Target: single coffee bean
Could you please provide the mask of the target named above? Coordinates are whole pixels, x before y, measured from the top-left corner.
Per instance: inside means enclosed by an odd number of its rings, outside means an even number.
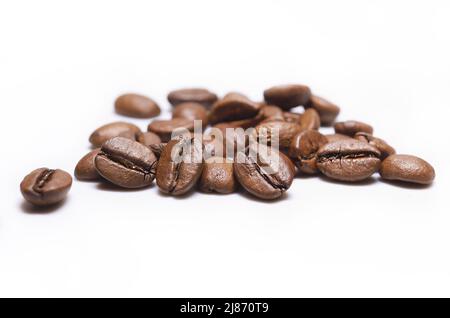
[[[169,120],[155,120],[148,125],[148,131],[156,134],[160,137],[162,142],[166,142],[170,141],[174,132],[181,129],[186,129],[190,131],[194,131],[194,121],[190,119],[182,118],[174,118]]]
[[[24,178],[20,185],[21,192],[26,201],[37,206],[49,206],[63,201],[66,197],[72,185],[72,177],[65,171],[58,169],[55,170],[46,168],[40,168],[33,171]]]
[[[233,170],[233,164],[232,160],[220,157],[211,157],[205,161],[203,171],[199,183],[199,189],[204,192],[214,192],[224,194],[231,193],[235,191],[237,186],[234,175]]]
[[[154,133],[150,132],[146,132],[141,134],[140,134],[137,139],[137,141],[146,146],[152,145],[153,144],[157,144],[161,143],[161,140],[159,136]]]
[[[182,138],[169,141],[162,151],[157,168],[156,178],[156,182],[160,190],[164,193],[175,195],[181,195],[186,193],[194,187],[201,175],[203,169],[202,152],[202,145],[200,141],[195,139]]]
[[[273,146],[276,139],[278,138],[278,143],[280,147],[288,149],[294,136],[302,130],[301,126],[295,123],[278,121],[274,121],[272,122],[268,122],[262,123],[255,128],[255,137],[258,142],[267,142],[267,144]]]
[[[320,117],[321,124],[327,126],[332,125],[338,115],[341,109],[336,105],[323,98],[313,95],[312,95],[307,104],[306,102],[305,108],[311,108],[315,109],[318,113]]]
[[[162,152],[167,144],[168,143],[158,143],[154,144],[147,145],[152,151],[158,159],[159,159]]]
[[[272,87],[264,91],[264,96],[265,100],[268,104],[272,104],[280,107],[285,110],[298,106],[305,105],[309,101],[311,94],[310,87],[303,85],[281,85]]]
[[[310,129],[299,133],[294,136],[291,142],[289,150],[289,157],[293,159],[300,171],[307,174],[313,174],[318,172],[316,161],[317,157],[317,151],[323,146],[328,143],[327,138],[316,130],[312,130]]]
[[[320,119],[319,115],[316,110],[315,110],[311,108],[306,110],[305,111],[300,117],[298,122],[302,129],[305,130],[311,129],[318,130],[320,126]]]
[[[259,116],[261,121],[284,121],[285,119],[283,114],[283,110],[277,106],[271,105],[265,105],[260,108],[260,110],[258,116]]]
[[[211,109],[209,120],[213,124],[224,122],[240,120],[255,117],[258,113],[260,108],[260,104],[254,102],[249,99],[245,96],[241,94],[237,93],[229,93],[222,99],[216,102]]]
[[[365,132],[371,134],[373,133],[373,127],[365,123],[357,121],[349,120],[350,121],[339,122],[334,125],[335,132],[341,134],[347,135],[351,137],[352,137],[358,132]]]
[[[298,124],[300,121],[300,117],[301,119],[302,114],[293,112],[285,112],[283,113],[284,121],[292,123],[294,123]]]
[[[362,132],[359,132],[355,134],[354,138],[358,140],[366,142],[375,147],[379,150],[381,154],[380,159],[383,160],[390,155],[391,155],[396,153],[395,149],[382,139],[375,137],[370,134]]]
[[[273,148],[267,147],[259,143],[258,149],[250,149],[257,144],[251,144],[245,151],[237,153],[233,167],[236,178],[246,191],[259,198],[268,200],[272,199],[276,199],[282,196],[284,192],[288,190],[292,183],[295,175],[295,167],[289,158],[280,152]]]
[[[413,183],[424,184],[431,184],[435,177],[435,172],[433,167],[429,163],[422,159],[411,155],[394,154],[389,156],[381,163],[380,174],[383,179],[390,180],[396,180]]]
[[[99,147],[105,142],[110,139],[126,133],[131,131],[135,135],[139,135],[141,132],[139,128],[133,124],[125,122],[113,122],[100,127],[94,131],[91,135],[89,139],[90,143],[95,147]]]
[[[150,98],[142,95],[134,94],[125,94],[118,97],[115,102],[115,109],[117,113],[126,116],[138,118],[149,118],[158,116],[161,112],[160,108],[156,102]]]
[[[98,148],[91,151],[80,159],[75,168],[74,174],[77,179],[83,181],[89,181],[98,180],[100,177],[95,167],[94,159],[100,150],[100,148]]]
[[[369,178],[374,172],[378,171],[380,164],[380,151],[367,143],[352,139],[348,139],[329,143],[320,148],[317,154],[317,166],[322,173],[331,178],[342,181],[348,181],[352,182],[359,181]]]
[[[172,118],[184,118],[192,120],[201,120],[204,128],[208,125],[208,113],[204,106],[198,103],[189,102],[179,104],[173,109],[172,114]]]
[[[100,151],[95,158],[95,165],[96,169],[100,175],[112,183],[125,188],[142,188],[150,185],[155,176],[155,171],[157,160],[153,152],[147,147],[135,141],[121,137],[116,137],[105,142]]]
[[[327,139],[329,144],[330,143],[337,141],[348,139],[354,139],[351,137],[346,135],[340,134],[326,134],[325,136]]]
[[[199,103],[208,108],[218,100],[217,95],[213,93],[206,89],[198,88],[190,88],[186,89],[181,89],[173,91],[168,94],[168,100],[170,104],[174,106],[186,102],[194,102]]]

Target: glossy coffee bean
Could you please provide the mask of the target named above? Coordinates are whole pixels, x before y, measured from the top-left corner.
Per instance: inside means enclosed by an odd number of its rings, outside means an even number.
[[[431,184],[435,177],[435,172],[433,167],[429,163],[422,159],[415,156],[409,155],[395,154],[389,156],[381,163],[380,174],[383,179],[390,180],[395,180],[420,184]]]
[[[124,122],[113,122],[100,127],[93,132],[90,136],[89,140],[91,144],[95,147],[100,147],[103,143],[112,138],[122,135],[132,133],[130,134],[137,135],[141,133],[140,129],[135,125],[130,123]]]
[[[176,105],[172,112],[172,118],[184,118],[192,120],[201,120],[203,127],[206,127],[208,123],[208,113],[204,106],[198,103],[191,102],[183,103]]]
[[[298,122],[302,129],[305,130],[311,129],[318,130],[320,127],[320,119],[319,115],[316,110],[315,110],[311,108],[306,110],[305,111],[300,117]]]
[[[181,195],[186,193],[192,189],[196,184],[202,173],[203,168],[202,153],[202,144],[198,141],[194,141],[194,139],[181,138],[169,141],[162,151],[157,168],[156,178],[156,182],[160,190],[164,193],[174,195]]]
[[[316,165],[317,154],[318,150],[323,146],[328,143],[327,138],[316,130],[307,130],[299,133],[295,135],[291,142],[289,150],[289,157],[293,159],[300,171],[307,174],[313,174],[318,172],[317,163]]]
[[[167,144],[168,143],[158,143],[154,144],[147,145],[152,151],[158,159],[159,159],[162,152]]]
[[[95,158],[95,165],[96,169],[101,176],[112,183],[125,188],[142,188],[150,185],[155,176],[155,171],[157,160],[152,151],[147,147],[135,141],[121,137],[116,137],[105,142],[100,151]]]
[[[207,108],[212,107],[210,106],[218,100],[217,95],[213,93],[206,89],[200,88],[189,88],[187,89],[181,89],[172,91],[168,95],[168,101],[174,106],[186,102],[195,102],[201,104]]]
[[[327,139],[329,144],[330,143],[337,141],[348,139],[354,139],[351,137],[346,135],[340,134],[326,134],[325,136]]]
[[[66,197],[72,185],[72,177],[65,171],[58,169],[55,170],[46,168],[40,168],[33,171],[24,178],[20,185],[20,189],[25,200],[34,205],[39,206],[49,206],[63,201]]]
[[[309,101],[311,94],[310,87],[303,85],[281,85],[272,87],[264,91],[264,98],[267,103],[278,106],[285,110],[298,106],[305,105]]]
[[[365,142],[352,139],[329,143],[320,148],[317,154],[317,166],[322,173],[331,178],[336,180],[353,182],[363,180],[368,178],[379,169],[380,163],[380,152],[374,147]]]
[[[237,186],[234,175],[233,170],[233,164],[232,160],[220,157],[211,157],[205,161],[203,171],[199,183],[199,189],[204,192],[212,192],[224,194],[231,193],[235,191]]]
[[[261,121],[284,121],[285,119],[284,120],[283,110],[277,106],[271,105],[265,105],[260,108],[260,110],[258,116],[259,116]]]
[[[98,180],[100,177],[95,167],[94,160],[96,156],[100,150],[100,148],[98,148],[91,151],[80,159],[75,168],[74,173],[75,177],[79,180],[84,181],[91,181]]]
[[[361,132],[372,134],[373,130],[372,126],[362,122],[352,120],[348,120],[350,121],[339,122],[334,125],[335,132],[341,134],[347,135],[351,137],[353,137],[356,133]]]
[[[327,126],[332,125],[340,112],[340,108],[336,105],[323,98],[313,95],[312,95],[309,100],[305,107],[306,108],[312,108],[316,110],[320,116],[321,124]]]
[[[154,117],[159,115],[161,111],[157,103],[152,99],[142,95],[134,94],[125,94],[118,97],[115,102],[115,109],[117,113],[126,116],[138,118],[149,118]]]
[[[278,121],[271,122],[262,123],[255,128],[256,138],[259,142],[265,142],[266,139],[268,145],[273,145],[277,137],[278,139],[278,143],[280,147],[284,148],[288,148],[290,145],[293,137],[302,130],[301,126],[295,123]]]
[[[249,146],[245,152],[238,152],[233,165],[235,175],[237,180],[246,191],[259,198],[267,200],[276,199],[280,197],[288,190],[292,183],[295,175],[295,167],[289,158],[280,152],[273,148],[267,147],[263,145],[259,145],[259,150],[251,152]]]
[[[210,120],[211,124],[240,120],[255,117],[258,113],[260,108],[260,104],[252,101],[245,96],[241,94],[237,93],[229,93],[222,99],[216,102],[211,109],[209,120]]]
[[[146,132],[141,134],[140,134],[137,139],[137,141],[146,146],[152,145],[153,144],[157,144],[161,143],[161,140],[159,136],[154,133],[150,132]]]
[[[166,142],[170,141],[172,137],[172,133],[173,133],[177,130],[182,129],[186,129],[191,132],[194,131],[194,121],[190,119],[182,118],[175,118],[168,120],[155,120],[148,125],[148,131],[154,133],[159,136],[162,142]]]
[[[283,113],[284,121],[286,121],[287,122],[299,124],[300,120],[300,119],[302,116],[302,114],[293,112],[285,112]]]
[[[383,160],[390,155],[394,154],[396,153],[395,149],[388,144],[388,143],[381,139],[373,136],[370,134],[362,132],[359,132],[355,134],[354,138],[358,140],[366,142],[375,147],[379,150],[381,154],[380,159]]]

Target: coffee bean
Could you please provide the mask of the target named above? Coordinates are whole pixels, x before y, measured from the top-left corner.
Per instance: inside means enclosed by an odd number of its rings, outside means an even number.
[[[26,201],[36,206],[49,206],[63,201],[66,197],[72,185],[72,177],[65,171],[58,169],[55,170],[46,168],[40,168],[33,171],[24,178],[20,185],[21,192]]]
[[[156,134],[160,137],[162,142],[166,142],[170,141],[174,132],[181,129],[186,129],[191,132],[194,131],[194,121],[190,119],[182,118],[174,118],[169,120],[155,120],[148,125],[148,131]]]
[[[317,154],[317,166],[322,173],[331,178],[342,181],[348,181],[352,182],[359,181],[369,178],[374,172],[378,171],[380,164],[380,152],[374,147],[367,143],[352,139],[348,139],[329,143],[320,148]]]
[[[200,141],[195,139],[181,138],[169,141],[162,152],[158,164],[156,176],[156,182],[160,190],[164,193],[175,195],[181,195],[186,193],[194,187],[201,175],[203,169],[202,152],[202,145]]]
[[[371,134],[373,133],[373,127],[365,123],[357,121],[349,120],[350,121],[339,122],[334,125],[335,132],[341,134],[347,135],[351,137],[353,137],[356,133],[361,132],[365,132]]]
[[[74,174],[77,179],[83,181],[89,181],[98,180],[100,177],[95,167],[94,160],[96,156],[100,150],[100,148],[98,148],[91,151],[80,159],[75,168]]]
[[[204,106],[198,103],[190,102],[186,102],[188,103],[183,103],[179,104],[173,109],[172,114],[172,118],[184,118],[192,120],[201,120],[203,127],[206,127],[208,123],[208,113]]]
[[[336,105],[323,98],[313,95],[312,95],[307,104],[306,102],[305,108],[311,108],[315,109],[318,113],[320,117],[321,124],[327,126],[333,124],[341,109]]]
[[[295,175],[295,167],[291,161],[285,155],[273,148],[267,147],[261,144],[258,145],[258,150],[250,148],[257,146],[253,143],[243,152],[238,152],[233,165],[234,171],[236,178],[246,191],[261,199],[276,199],[282,196],[284,192],[288,190],[292,183]]]
[[[240,120],[255,117],[258,113],[260,108],[259,104],[252,101],[245,96],[241,94],[237,93],[229,93],[222,99],[215,103],[211,109],[209,120],[213,124],[224,122]]]
[[[299,124],[300,120],[300,119],[302,116],[302,114],[293,112],[285,112],[283,113],[284,121],[286,121],[287,122]]]
[[[304,85],[281,85],[272,87],[264,91],[264,96],[265,100],[268,104],[272,104],[280,107],[285,110],[298,106],[305,105],[309,101],[311,94],[310,88]]]
[[[283,110],[277,106],[271,105],[263,105],[265,106],[261,106],[258,116],[259,116],[261,121],[284,121],[285,119],[284,120]]]
[[[174,106],[186,102],[194,102],[199,103],[208,108],[218,100],[217,95],[213,93],[206,89],[198,88],[189,88],[187,89],[181,89],[173,91],[168,94],[168,101]]]
[[[346,135],[340,134],[326,134],[325,137],[327,138],[328,142],[329,143],[330,143],[341,140],[350,139],[354,139],[351,137]]]
[[[433,167],[429,163],[422,159],[415,156],[409,155],[395,154],[389,156],[381,163],[380,174],[383,179],[390,180],[396,180],[413,183],[422,184],[431,184],[435,177],[435,172]]]
[[[146,132],[141,134],[140,134],[137,139],[137,141],[146,146],[149,146],[153,144],[157,144],[161,143],[161,140],[159,136],[154,133],[150,132]]]
[[[307,130],[299,133],[294,136],[291,142],[289,150],[289,155],[294,161],[301,172],[308,174],[313,174],[318,172],[316,161],[317,157],[317,151],[323,146],[328,143],[327,138],[316,130]]]
[[[152,151],[158,159],[159,159],[162,152],[167,144],[168,143],[158,143],[154,144],[147,145]]]
[[[260,142],[264,142],[267,140],[267,145],[273,145],[274,141],[278,138],[278,142],[280,147],[284,148],[288,148],[290,146],[292,138],[298,133],[302,130],[301,126],[295,123],[278,121],[274,121],[272,122],[268,122],[262,123],[255,128],[256,139]]]
[[[388,156],[396,153],[395,149],[388,144],[388,143],[381,139],[373,136],[370,134],[362,132],[359,132],[355,134],[354,138],[358,140],[366,142],[375,147],[379,150],[381,154],[380,159],[383,160]]]
[[[157,103],[153,100],[145,96],[136,94],[125,94],[118,97],[115,102],[115,109],[117,113],[126,116],[140,118],[149,118],[158,116],[161,112],[160,108]]]
[[[231,193],[235,191],[237,186],[234,175],[233,170],[233,164],[232,160],[220,157],[211,157],[205,161],[203,171],[199,183],[199,189],[204,192],[214,192],[224,194]]]
[[[93,132],[90,137],[89,140],[94,147],[99,147],[105,142],[110,139],[130,132],[135,135],[142,133],[139,128],[133,124],[125,122],[113,122],[100,127]]]
[[[116,137],[105,142],[100,151],[95,158],[95,166],[99,174],[109,181],[119,186],[126,188],[142,188],[150,185],[155,176],[155,171],[157,160],[153,152],[147,147],[137,142],[121,137]]]
[[[316,110],[315,110],[311,108],[309,109],[308,109],[302,114],[301,115],[298,122],[302,129],[305,130],[311,129],[318,130],[320,126],[320,119],[319,115]]]

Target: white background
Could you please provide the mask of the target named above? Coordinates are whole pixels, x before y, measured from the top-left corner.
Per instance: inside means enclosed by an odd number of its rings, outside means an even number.
[[[450,101],[450,4],[446,1],[128,1],[1,1],[0,8],[0,86],[1,128],[0,296],[218,296],[229,297],[262,296],[450,296],[450,275],[449,154],[448,124]],[[389,141],[399,152],[419,155],[434,165],[437,175],[434,186],[424,189],[394,186],[377,180],[360,185],[337,184],[317,177],[296,179],[285,199],[268,204],[242,194],[224,196],[195,193],[184,199],[161,196],[156,187],[139,191],[123,191],[102,185],[75,181],[66,203],[57,211],[36,215],[23,202],[18,186],[23,177],[35,168],[44,166],[72,171],[79,158],[89,150],[88,136],[99,125],[122,118],[113,113],[113,101],[119,94],[130,91],[146,94],[156,99],[164,110],[163,116],[170,117],[166,94],[172,89],[189,86],[204,86],[220,94],[238,90],[259,101],[265,88],[282,83],[303,83],[343,107],[339,119],[357,119],[373,124],[376,135]],[[150,120],[131,120],[144,129]]]

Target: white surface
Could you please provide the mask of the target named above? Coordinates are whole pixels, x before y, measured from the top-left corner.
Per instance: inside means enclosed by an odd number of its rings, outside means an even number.
[[[126,1],[9,1],[0,3],[0,100],[2,115],[0,242],[0,296],[410,296],[450,296],[450,272],[449,157],[448,124],[450,100],[450,9],[448,1],[162,1]],[[112,113],[115,96],[128,91],[144,93],[156,99],[170,116],[165,94],[172,89],[188,86],[205,86],[220,94],[236,89],[259,101],[263,90],[273,84],[306,83],[317,93],[341,105],[341,119],[356,119],[372,123],[377,135],[389,141],[401,153],[417,154],[433,164],[438,175],[432,188],[411,189],[378,182],[365,185],[341,185],[314,178],[296,179],[286,199],[268,204],[239,194],[224,196],[195,194],[183,199],[164,197],[154,188],[137,191],[116,191],[91,183],[74,182],[68,201],[59,210],[41,216],[27,213],[18,186],[24,175],[39,166],[58,167],[71,172],[80,157],[89,150],[88,135],[99,125],[122,118]],[[144,130],[149,120],[132,120]]]

